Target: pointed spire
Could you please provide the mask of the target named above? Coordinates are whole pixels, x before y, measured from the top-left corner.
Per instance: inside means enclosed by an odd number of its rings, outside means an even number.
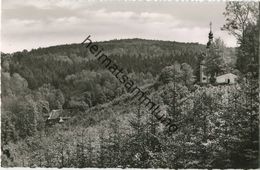
[[[209,48],[213,40],[212,26],[212,22],[210,22],[209,26],[210,24],[210,31],[208,37],[209,39],[207,44],[207,48]]]
[[[213,39],[212,26],[212,22],[210,22],[210,26],[209,39],[210,40],[212,41]]]

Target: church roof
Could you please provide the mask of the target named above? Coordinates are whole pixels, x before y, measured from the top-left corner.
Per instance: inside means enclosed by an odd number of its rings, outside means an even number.
[[[206,48],[209,48],[211,46],[213,39],[212,25],[212,22],[210,22],[210,31],[208,36],[208,40]]]

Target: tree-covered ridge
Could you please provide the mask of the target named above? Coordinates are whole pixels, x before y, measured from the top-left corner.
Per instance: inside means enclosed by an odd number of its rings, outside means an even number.
[[[40,88],[45,84],[49,84],[55,88],[61,90],[66,100],[64,107],[75,107],[73,105],[82,108],[90,107],[99,103],[103,103],[123,94],[125,90],[119,87],[119,82],[111,76],[108,72],[104,71],[97,61],[92,58],[88,51],[84,50],[83,46],[79,44],[74,44],[70,45],[65,45],[46,48],[40,48],[36,50],[17,52],[13,54],[2,54],[3,80],[6,74],[11,76],[18,75],[25,80],[27,88],[31,90],[36,90]],[[189,63],[195,67],[195,63],[197,63],[197,59],[203,46],[198,44],[190,43],[183,43],[145,40],[133,39],[131,40],[116,40],[99,43],[117,64],[124,68],[129,73],[129,77],[138,85],[142,85],[147,83],[151,83],[164,67],[172,64],[176,61]],[[8,83],[2,86],[10,87]]]
[[[53,85],[57,88],[61,88],[60,86],[65,83],[66,76],[80,72],[84,69],[97,71],[102,68],[86,49],[85,50],[81,44],[74,44],[70,45],[65,45],[46,48],[40,48],[36,50],[17,52],[11,55],[2,54],[3,62],[6,66],[7,64],[10,73],[18,73],[27,80],[30,89],[34,89],[39,87],[46,83],[49,83]],[[149,73],[155,76],[166,66],[173,64],[176,61],[180,63],[186,63],[192,66],[193,69],[197,69],[198,63],[205,46],[195,43],[182,43],[163,41],[159,41],[135,39],[131,39],[127,40],[115,40],[104,42],[98,42],[99,46],[103,47],[105,53],[109,55],[117,64],[125,68],[130,73],[134,72],[137,73],[142,73],[146,74]],[[233,58],[231,62],[234,62],[234,52],[230,48],[231,54],[226,56]]]

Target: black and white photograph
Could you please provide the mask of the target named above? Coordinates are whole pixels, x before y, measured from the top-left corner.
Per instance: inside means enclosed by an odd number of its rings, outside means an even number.
[[[127,168],[150,169],[255,169],[260,168],[259,137],[259,93],[260,1],[213,1],[133,0],[1,0],[1,157],[1,168],[103,168],[123,169]]]

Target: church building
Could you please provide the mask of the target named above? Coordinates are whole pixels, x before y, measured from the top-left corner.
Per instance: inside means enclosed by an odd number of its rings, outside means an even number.
[[[209,53],[209,49],[213,43],[212,23],[210,21],[210,31],[208,36],[208,40],[206,48],[206,52],[205,52],[203,57],[204,57],[200,63],[199,71],[200,79],[200,84],[206,84],[210,83],[210,76],[206,74],[206,71],[205,71],[207,67],[206,65],[205,58],[208,57]],[[214,75],[215,81],[214,85],[215,83],[219,85],[222,84],[235,84],[237,82],[238,76],[229,72],[225,73],[223,72],[222,74],[218,75]]]

